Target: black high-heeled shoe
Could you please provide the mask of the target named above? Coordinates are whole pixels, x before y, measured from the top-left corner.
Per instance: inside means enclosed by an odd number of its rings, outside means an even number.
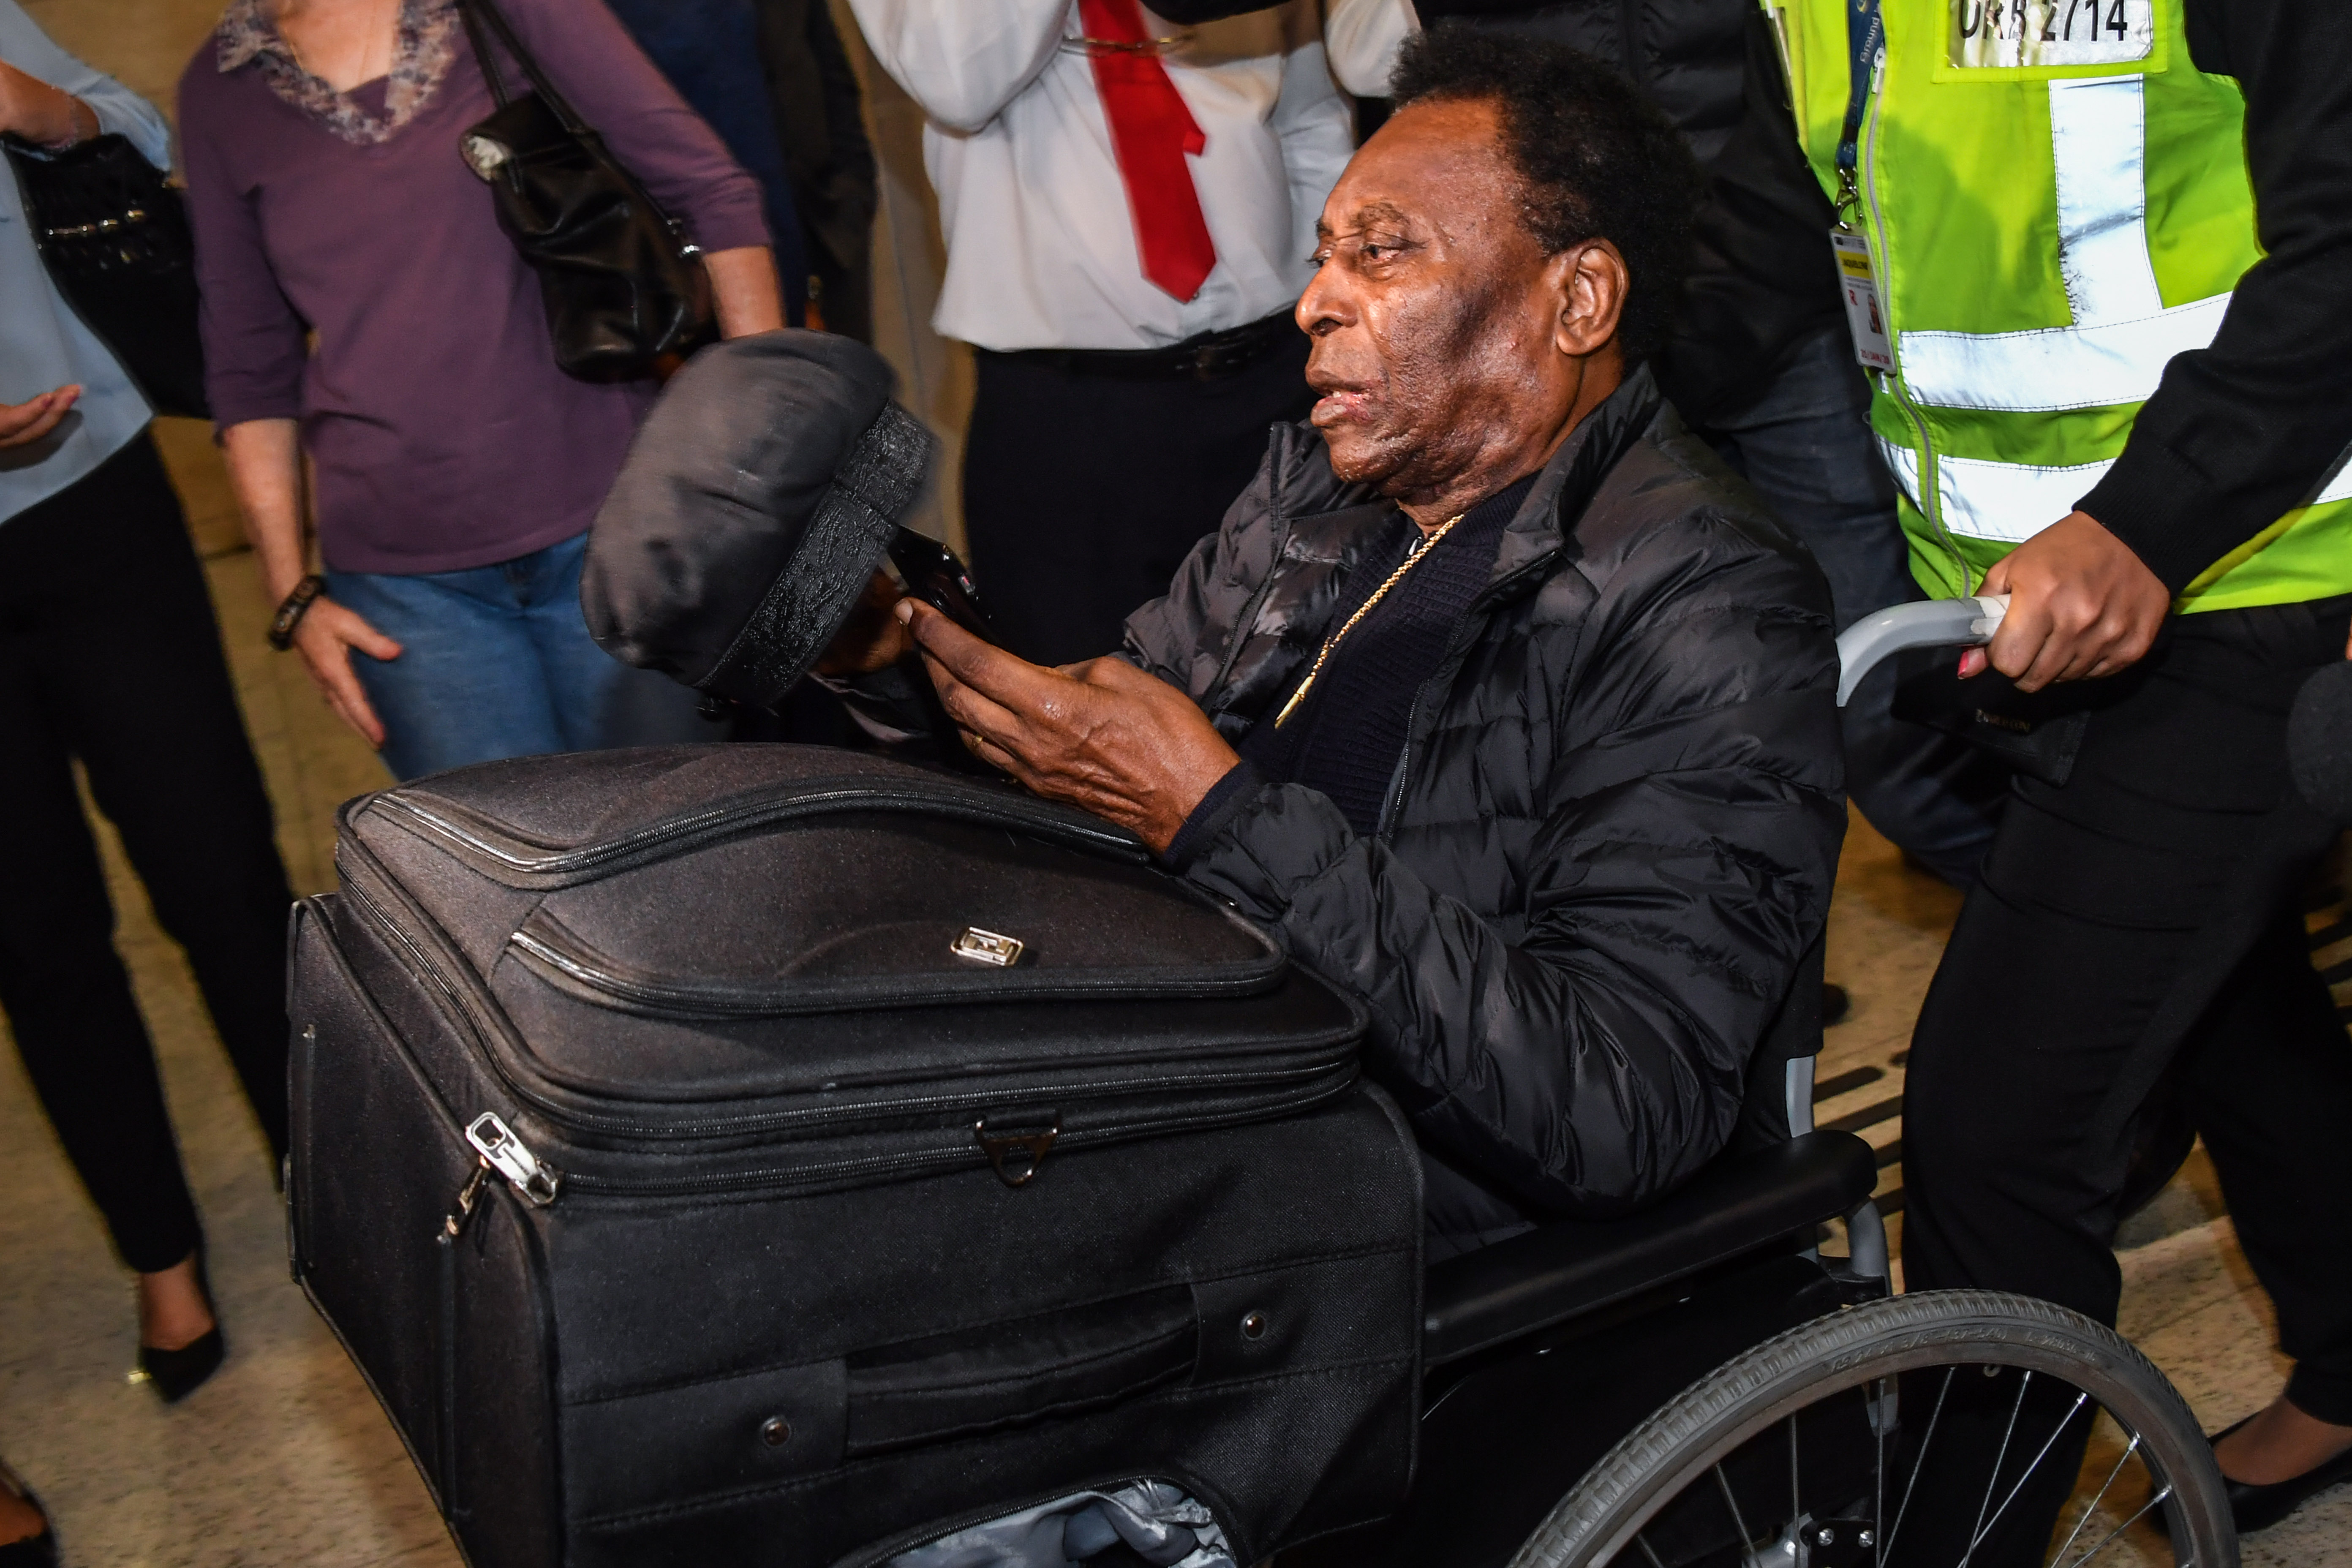
[[[194,1254],[198,1286],[215,1325],[194,1342],[173,1350],[140,1344],[138,1354],[139,1380],[148,1384],[165,1405],[176,1404],[209,1379],[225,1361],[226,1342],[219,1325],[219,1313],[209,1285],[205,1247],[200,1241]],[[0,1568],[9,1567],[2,1561]]]
[[[2226,1492],[2237,1531],[2242,1534],[2266,1528],[2282,1521],[2320,1492],[2352,1479],[2352,1449],[2298,1475],[2269,1485],[2242,1482],[2224,1476]],[[2255,1418],[2251,1415],[2208,1438],[2215,1445]]]
[[[0,1463],[0,1487],[5,1489],[43,1516],[43,1528],[37,1535],[0,1544],[0,1568],[57,1568],[59,1561],[55,1534],[38,1498],[4,1465]]]

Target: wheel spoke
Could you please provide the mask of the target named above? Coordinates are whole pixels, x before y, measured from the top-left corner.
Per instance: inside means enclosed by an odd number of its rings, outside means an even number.
[[[1881,1542],[1885,1541],[1884,1512],[1885,1436],[1884,1430],[1874,1432],[1876,1454],[1874,1474],[1874,1492],[1873,1521],[1874,1527],[1874,1541]]]
[[[2127,1446],[2108,1474],[2098,1491],[2086,1505],[2083,1515],[2052,1559],[2053,1565],[2063,1561],[2065,1553],[2096,1510],[2119,1474],[2141,1445],[2142,1436],[2134,1432]]]
[[[1957,1367],[1948,1367],[1927,1427],[1923,1435],[1921,1446],[1900,1503],[1893,1532],[1882,1538],[1884,1542],[1879,1558],[1881,1564],[1890,1561],[1895,1535],[1898,1534],[1919,1475],[1924,1467],[1937,1426]]]
[[[1969,1555],[1990,1532],[2023,1488],[2026,1482],[2089,1398],[2089,1394],[2078,1392],[2077,1398],[2034,1457],[2026,1467],[1990,1520],[1984,1521],[1981,1529],[1972,1536],[1968,1551]],[[1964,1554],[1963,1563],[1968,1560]]]
[[[1645,1534],[1636,1533],[1635,1542],[1653,1568],[1664,1568],[1664,1565],[1655,1551],[1646,1540]]]
[[[2070,1568],[2080,1568],[2102,1552],[2147,1512],[2168,1500],[2174,1489],[2168,1483],[2136,1512],[2118,1525],[2095,1547],[2074,1563]]]
[[[1711,1468],[1724,1500],[1731,1514],[1738,1535],[1741,1555],[1745,1556],[1752,1550],[1753,1539],[1748,1531],[1732,1490],[1724,1473],[1721,1464],[1717,1463]]]
[[[1989,1476],[1984,1498],[1980,1500],[1979,1515],[1972,1528],[1970,1543],[1957,1568],[1967,1568],[1977,1542],[1982,1539],[1987,1510],[1990,1505],[1993,1491],[2033,1375],[2030,1370],[2022,1373],[2018,1396],[2013,1405],[1992,1470]]]

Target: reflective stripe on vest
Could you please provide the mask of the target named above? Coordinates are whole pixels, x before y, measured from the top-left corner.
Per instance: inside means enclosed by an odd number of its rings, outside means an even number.
[[[2171,356],[2210,345],[2230,300],[2226,293],[2168,309],[2162,303],[2146,240],[2145,108],[2141,77],[2055,79],[2048,84],[2058,213],[2059,266],[2074,321],[2072,326],[1990,334],[1906,331],[1898,335],[1905,385],[1916,401],[1926,405],[2019,413],[2047,412],[2139,403],[2152,395]]]
[[[1937,461],[1937,491],[1945,527],[1955,535],[2015,544],[2025,541],[2074,510],[2077,501],[2095,486],[2112,466],[2112,459],[2062,467],[2039,467],[1942,456]],[[1918,458],[1911,448],[1878,436],[1878,445],[1900,489],[1915,509],[1927,510],[1920,492]],[[2352,500],[2352,462],[2341,462],[2305,505]]]

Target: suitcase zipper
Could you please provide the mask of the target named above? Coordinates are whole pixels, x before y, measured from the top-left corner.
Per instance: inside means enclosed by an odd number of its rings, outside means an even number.
[[[838,1123],[844,1133],[857,1131],[863,1120],[890,1121],[912,1114],[982,1110],[1014,1100],[1055,1100],[1066,1106],[1103,1093],[1121,1095],[1180,1088],[1278,1088],[1292,1081],[1306,1085],[1344,1068],[1356,1053],[1354,1033],[1335,1036],[1328,1057],[1304,1065],[1256,1070],[1191,1071],[1157,1077],[1064,1084],[1052,1090],[1027,1094],[982,1090],[886,1099],[716,1118],[676,1124],[662,1131],[672,1137],[724,1137],[777,1131],[813,1122]],[[456,984],[413,937],[409,936],[370,895],[360,879],[345,875],[345,887],[362,913],[390,938],[450,1004],[484,1049],[483,1055],[514,1095],[559,1122],[602,1133],[645,1137],[646,1128],[636,1119],[584,1112],[535,1092],[509,1075],[488,1048],[484,1030]]]
[[[816,1185],[855,1175],[887,1178],[994,1163],[986,1145],[985,1117],[931,1149],[687,1178],[635,1179],[560,1170],[539,1159],[499,1116],[487,1111],[464,1125],[442,1108],[481,1160],[443,1225],[451,1238],[462,1230],[478,1203],[487,1173],[495,1168],[533,1208],[551,1206],[564,1189],[619,1196],[653,1196]],[[1034,1103],[1049,1098],[1064,1108],[1100,1089],[1124,1094],[1160,1088],[1302,1084],[1328,1079],[1328,1085],[1256,1110],[1255,1115],[1294,1114],[1343,1093],[1357,1075],[1341,1069],[1353,1052],[1352,1035],[1343,1057],[1330,1061],[1261,1072],[1192,1073],[1162,1079],[1060,1086],[1053,1091],[1025,1094],[980,1091],[727,1119],[694,1125],[688,1132],[727,1133],[761,1131],[822,1118],[843,1120],[845,1131],[856,1130],[849,1116],[865,1110],[882,1121],[926,1111],[981,1110],[1026,1099]],[[420,946],[393,923],[356,879],[343,879],[355,906],[404,952],[457,1011],[460,1022],[480,1041],[481,1035],[457,988]],[[1254,1115],[1225,1114],[1125,1122],[1117,1127],[1060,1132],[1057,1146],[1072,1149],[1254,1120]],[[637,1131],[619,1118],[584,1118],[534,1097],[499,1072],[510,1089],[561,1121]],[[485,1048],[484,1058],[498,1071],[495,1057]]]
[[[867,785],[851,785],[823,793],[809,792],[740,800],[657,823],[604,842],[567,849],[520,850],[512,839],[503,844],[395,790],[376,796],[369,805],[401,818],[427,836],[515,874],[536,879],[577,879],[615,862],[643,858],[660,849],[797,818],[856,811],[894,812],[919,809],[988,826],[1004,828],[1129,860],[1149,860],[1149,854],[1129,835],[1107,827],[1093,831],[1085,825],[999,807],[985,800],[946,793],[935,798],[903,790],[878,791]]]

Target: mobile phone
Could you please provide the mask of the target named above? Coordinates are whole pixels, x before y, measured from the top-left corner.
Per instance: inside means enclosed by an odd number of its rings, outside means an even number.
[[[887,551],[909,593],[945,615],[969,633],[994,646],[998,641],[968,568],[947,545],[901,525]]]

